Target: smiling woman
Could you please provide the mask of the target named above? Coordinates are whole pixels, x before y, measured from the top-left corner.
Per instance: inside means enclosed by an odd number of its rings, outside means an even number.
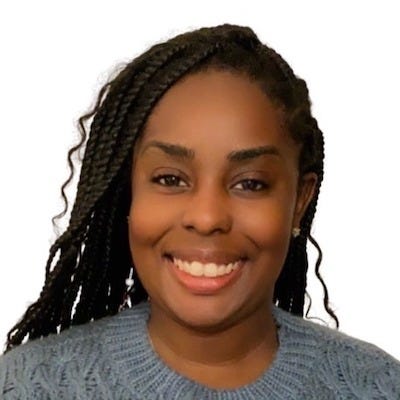
[[[265,311],[273,301],[274,286],[287,254],[291,229],[300,225],[301,218],[312,197],[317,177],[313,172],[298,177],[299,146],[285,132],[275,108],[257,85],[244,76],[230,72],[216,70],[193,74],[175,85],[165,94],[148,120],[134,163],[132,178],[132,201],[130,211],[130,244],[134,265],[141,281],[154,303],[149,327],[151,332],[159,312],[171,314],[184,324],[194,323],[196,327],[217,329],[235,324],[251,315],[265,323]],[[205,276],[201,280],[197,275],[216,275],[217,270],[227,273],[219,277]],[[271,331],[273,324],[270,314],[268,323]]]
[[[399,399],[400,391],[400,363],[377,347],[304,319],[308,264],[306,248],[308,239],[320,250],[310,233],[323,175],[324,139],[311,112],[307,86],[275,51],[261,43],[250,28],[227,24],[188,32],[154,46],[132,62],[101,91],[95,110],[81,118],[81,124],[93,116],[69,227],[51,248],[42,294],[8,335],[8,350],[0,360],[0,392],[5,399],[51,398],[140,399],[302,399],[371,398]],[[323,279],[326,311],[339,323],[331,308]]]

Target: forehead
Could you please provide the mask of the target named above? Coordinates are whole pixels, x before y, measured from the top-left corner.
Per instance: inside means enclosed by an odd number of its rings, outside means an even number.
[[[191,147],[198,145],[218,146],[222,144],[232,149],[273,144],[290,148],[295,151],[296,146],[284,129],[282,114],[256,83],[251,81],[245,76],[226,71],[211,70],[199,72],[184,77],[170,88],[158,102],[147,120],[142,139],[142,145],[151,140],[162,140],[177,143]]]

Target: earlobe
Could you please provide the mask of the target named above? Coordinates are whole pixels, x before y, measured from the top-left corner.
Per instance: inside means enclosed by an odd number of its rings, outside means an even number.
[[[317,173],[311,172],[302,176],[299,181],[297,196],[293,227],[299,227],[302,219],[306,211],[308,206],[314,197],[318,178]]]

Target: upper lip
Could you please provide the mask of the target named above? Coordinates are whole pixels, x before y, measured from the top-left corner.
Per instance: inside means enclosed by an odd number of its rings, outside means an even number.
[[[197,261],[203,263],[228,264],[232,263],[246,259],[244,255],[235,251],[224,250],[220,249],[205,249],[198,248],[194,249],[186,249],[172,250],[165,253],[165,255],[189,262]]]

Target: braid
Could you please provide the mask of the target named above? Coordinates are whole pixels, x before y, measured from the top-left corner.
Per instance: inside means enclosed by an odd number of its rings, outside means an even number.
[[[100,104],[109,88],[112,82],[108,82],[107,84],[102,87],[99,93],[94,109],[82,116],[78,120],[78,130],[80,134],[80,138],[78,143],[71,148],[68,152],[67,156],[67,160],[70,171],[70,173],[67,179],[61,187],[61,196],[64,202],[64,209],[58,214],[52,218],[52,222],[55,227],[55,220],[61,218],[66,214],[68,208],[68,203],[66,195],[65,190],[72,180],[75,172],[73,163],[72,158],[73,154],[82,148],[86,141],[87,137],[85,126],[85,122],[93,116],[96,112],[96,110],[100,108]],[[96,116],[99,124],[101,123],[102,119],[105,109],[101,109]]]
[[[135,286],[130,296],[131,304],[135,305],[146,299],[147,294],[139,279],[131,260],[126,219],[131,204],[131,189],[130,180],[134,147],[144,129],[148,117],[163,94],[182,77],[210,68],[229,70],[235,73],[244,73],[259,84],[272,101],[283,109],[288,130],[302,146],[299,163],[300,174],[315,171],[318,176],[317,191],[302,220],[300,237],[291,240],[282,272],[275,286],[274,301],[278,306],[298,315],[303,315],[308,263],[306,248],[308,238],[320,250],[310,233],[323,174],[323,136],[311,114],[307,87],[304,81],[296,77],[292,70],[279,54],[261,43],[251,28],[225,24],[220,26],[203,28],[178,35],[164,43],[158,43],[126,65],[116,77],[102,87],[94,107],[79,119],[80,142],[68,151],[69,177],[60,189],[65,209],[52,220],[64,216],[68,208],[65,190],[75,172],[72,160],[73,154],[85,147],[76,196],[67,229],[50,248],[44,286],[37,301],[29,306],[23,317],[8,333],[7,350],[21,343],[26,336],[30,339],[118,312],[125,298],[125,279],[132,267]],[[337,320],[329,305],[326,287],[319,273],[320,257],[315,271],[324,288],[324,304],[329,314]],[[88,135],[84,125],[93,117]]]
[[[309,239],[311,242],[316,248],[318,252],[318,258],[315,267],[315,273],[323,288],[324,296],[323,300],[324,302],[324,306],[329,315],[333,318],[335,322],[337,327],[339,327],[339,320],[330,306],[329,301],[328,289],[322,277],[321,276],[319,269],[322,261],[322,252],[318,244],[314,238],[310,235],[309,234]]]
[[[126,116],[126,111],[146,81],[166,60],[161,59],[159,66],[155,63],[150,63],[147,71],[138,72],[133,64],[129,70],[129,66],[113,81],[113,88],[99,110],[93,121],[91,128],[90,137],[87,143],[84,160],[81,171],[80,180],[88,184],[79,186],[75,205],[86,205],[89,209],[91,205],[87,205],[85,196],[90,194],[93,183],[96,182],[96,178],[93,174],[104,162],[104,149],[108,150],[109,145],[116,139],[121,122]],[[72,225],[75,221],[78,226],[81,222],[78,216],[82,211],[78,207],[74,207],[71,216],[70,224]],[[134,77],[136,77],[133,86],[127,96],[126,96],[129,85]],[[117,114],[119,110],[124,110],[121,115]],[[126,71],[131,73],[124,73]]]

